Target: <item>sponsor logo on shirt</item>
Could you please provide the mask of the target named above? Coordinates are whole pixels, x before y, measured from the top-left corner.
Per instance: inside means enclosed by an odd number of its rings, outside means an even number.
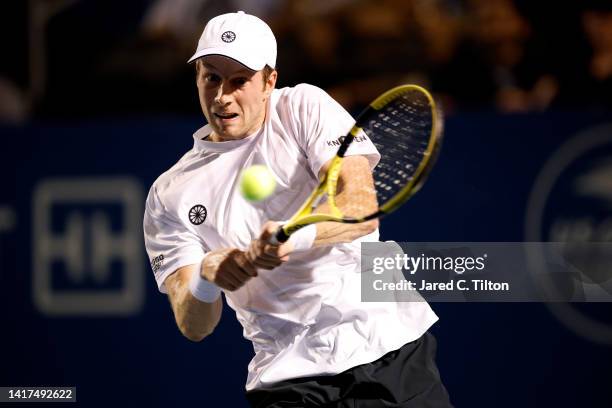
[[[203,223],[205,220],[207,216],[207,212],[206,208],[202,205],[199,204],[194,206],[189,210],[189,212],[188,216],[191,223],[195,225],[199,225]]]
[[[326,141],[327,146],[332,147],[339,147],[342,143],[344,140],[346,136],[342,136],[336,139]],[[363,136],[357,136],[359,137],[355,137],[353,142],[362,142],[367,140],[367,137]]]
[[[151,266],[154,273],[157,273],[163,265],[164,257],[164,256],[162,253],[161,255],[154,257],[151,261]]]

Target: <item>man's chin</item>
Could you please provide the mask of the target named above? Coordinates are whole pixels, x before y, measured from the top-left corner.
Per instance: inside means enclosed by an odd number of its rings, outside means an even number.
[[[223,141],[236,140],[242,139],[247,136],[244,132],[240,132],[235,129],[229,128],[227,127],[218,129],[216,126],[213,126],[213,130],[215,135],[213,136],[213,140],[218,139],[219,141]]]

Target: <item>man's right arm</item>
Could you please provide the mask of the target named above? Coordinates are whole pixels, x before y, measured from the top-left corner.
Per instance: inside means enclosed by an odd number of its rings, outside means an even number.
[[[200,341],[205,337],[211,334],[220,320],[223,306],[221,296],[211,303],[203,302],[194,297],[189,289],[189,283],[192,275],[201,264],[180,267],[177,271],[168,276],[165,283],[172,308],[178,328],[184,336],[193,341]]]
[[[272,269],[287,259],[278,257],[275,251],[276,247],[265,246],[270,253],[257,253],[251,248],[246,252],[233,248],[229,248],[212,251],[206,255],[201,263],[182,267],[167,277],[164,283],[166,287],[172,307],[177,325],[183,335],[193,341],[199,341],[211,334],[220,320],[222,309],[222,301],[220,295],[210,302],[199,300],[191,290],[193,281],[199,284],[209,287],[216,287],[231,291],[237,290],[249,280],[257,275],[257,268],[266,269]],[[255,247],[259,241],[254,241],[250,247]]]

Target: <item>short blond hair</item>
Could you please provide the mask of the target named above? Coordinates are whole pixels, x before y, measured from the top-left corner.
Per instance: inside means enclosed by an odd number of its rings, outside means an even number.
[[[263,81],[264,89],[265,87],[267,82],[271,75],[275,70],[275,68],[273,68],[266,64],[262,70]],[[202,64],[203,64],[202,58],[200,58],[195,61],[196,75],[197,75],[202,68]]]

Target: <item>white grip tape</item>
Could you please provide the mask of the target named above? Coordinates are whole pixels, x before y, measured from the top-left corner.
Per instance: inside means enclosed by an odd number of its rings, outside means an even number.
[[[294,233],[289,237],[289,242],[293,243],[293,251],[302,251],[310,249],[313,245],[317,234],[317,229],[315,224],[311,224],[300,229]]]
[[[189,283],[189,289],[192,295],[197,299],[203,302],[212,303],[217,300],[220,295],[221,291],[219,287],[212,283],[204,279],[200,276],[200,272],[202,267],[202,262],[200,262],[192,274]]]

